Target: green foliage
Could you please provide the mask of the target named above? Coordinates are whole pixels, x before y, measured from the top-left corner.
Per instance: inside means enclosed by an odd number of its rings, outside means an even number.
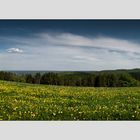
[[[140,86],[140,81],[138,78],[138,71],[119,71],[119,70],[117,71],[110,71],[92,72],[49,72],[41,74],[41,73],[28,74],[22,75],[18,75],[14,73],[8,72],[0,72],[0,80],[15,81],[19,82],[23,82],[35,84],[57,85],[72,86],[81,86],[100,87],[123,87]],[[131,73],[133,72],[133,74]]]
[[[114,88],[102,87],[98,88],[90,87],[71,87],[61,86],[41,85],[25,84],[16,82],[12,82],[0,81],[0,120],[140,120],[140,87],[126,87]]]

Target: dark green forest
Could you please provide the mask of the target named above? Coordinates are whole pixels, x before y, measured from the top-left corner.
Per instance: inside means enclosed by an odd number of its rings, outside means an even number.
[[[116,70],[96,71],[91,71],[87,72],[82,71],[72,72],[20,72],[20,74],[17,72],[0,71],[0,80],[12,81],[19,82],[35,84],[57,85],[70,86],[80,86],[99,87],[129,87],[140,86],[140,69],[134,69],[130,70]]]

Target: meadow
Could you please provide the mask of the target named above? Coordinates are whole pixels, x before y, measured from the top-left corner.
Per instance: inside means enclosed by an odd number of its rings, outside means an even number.
[[[75,87],[65,86],[43,85],[31,84],[15,82],[0,81],[0,120],[140,120],[140,87],[99,87]]]

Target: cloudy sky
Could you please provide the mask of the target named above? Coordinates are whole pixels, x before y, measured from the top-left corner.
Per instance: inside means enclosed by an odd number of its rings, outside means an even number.
[[[121,69],[140,68],[140,20],[0,20],[0,70],[72,70],[76,71],[83,70],[94,70],[117,69]]]

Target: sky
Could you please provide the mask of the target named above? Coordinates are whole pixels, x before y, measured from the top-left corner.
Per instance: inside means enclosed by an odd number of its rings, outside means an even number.
[[[45,70],[68,71],[85,71],[104,70],[121,69],[125,69],[140,68],[140,20],[0,20],[0,70]]]

